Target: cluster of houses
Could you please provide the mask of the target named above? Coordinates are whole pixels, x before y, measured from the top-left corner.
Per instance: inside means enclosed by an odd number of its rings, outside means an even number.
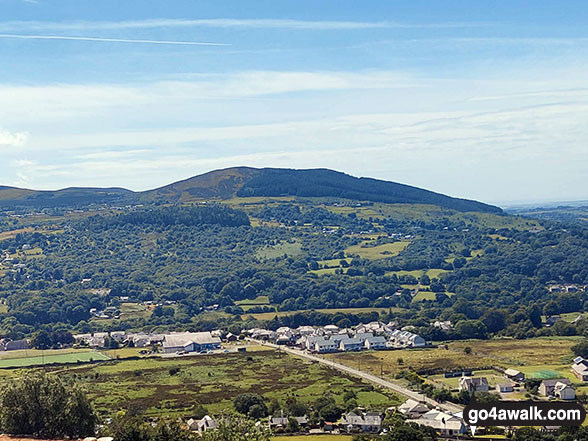
[[[247,334],[253,339],[271,341],[279,345],[295,346],[316,353],[324,353],[357,351],[366,350],[380,350],[400,348],[426,347],[426,342],[422,337],[407,330],[398,330],[395,323],[372,322],[367,324],[361,324],[352,329],[346,328],[340,328],[334,325],[329,325],[322,327],[303,326],[293,329],[285,326],[274,331],[257,328],[248,330]]]
[[[112,339],[122,345],[126,345],[139,348],[150,347],[154,345],[161,346],[164,353],[185,353],[211,351],[221,349],[221,331],[203,332],[173,332],[160,334],[132,333],[126,333],[123,331],[115,331],[111,332],[98,332],[90,334],[79,334],[74,336],[77,343],[92,347],[101,348],[105,347],[107,339]]]
[[[317,424],[312,424],[308,416],[301,416],[289,417],[282,412],[277,415],[270,416],[268,422],[270,430],[275,433],[287,431],[291,418],[296,422],[301,432],[306,432],[312,434],[337,433],[371,433],[376,434],[381,432],[383,428],[384,415],[379,412],[363,412],[356,410],[343,415],[339,421],[331,423],[327,422],[321,425]],[[208,431],[215,430],[219,427],[219,422],[207,415],[200,420],[194,419],[189,419],[186,423],[189,429],[200,434],[202,434]]]
[[[553,293],[562,292],[568,293],[579,292],[583,292],[586,290],[586,286],[584,285],[571,284],[567,283],[548,282],[548,287],[549,292]]]
[[[433,428],[437,432],[444,436],[458,436],[466,433],[467,427],[464,421],[462,413],[451,413],[442,411],[438,408],[430,410],[426,405],[412,399],[410,399],[398,407],[398,411],[406,417],[409,422],[413,422],[417,424]]]
[[[546,379],[541,382],[538,388],[538,393],[549,399],[572,400],[576,398],[575,390],[572,386],[571,381],[567,378],[558,378],[554,379]],[[505,381],[497,383],[495,387],[495,391],[501,394],[514,392],[516,386],[525,381],[525,374],[515,369],[507,369],[504,373]],[[492,391],[488,381],[486,377],[475,377],[463,375],[459,381],[459,390],[471,393],[478,392],[486,393]],[[588,379],[588,361],[578,357],[572,367],[572,370],[581,380],[583,375]],[[581,366],[583,369],[579,370]]]
[[[448,320],[446,321],[436,321],[432,323],[431,324],[432,327],[440,329],[444,331],[448,331],[452,329],[453,327],[452,322]]]

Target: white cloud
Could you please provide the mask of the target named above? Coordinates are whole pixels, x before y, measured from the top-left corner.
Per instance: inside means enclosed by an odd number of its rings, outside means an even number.
[[[27,182],[38,189],[74,185],[115,185],[144,190],[216,168],[238,165],[300,167],[329,167],[356,174],[403,182],[462,197],[471,197],[483,200],[538,199],[543,195],[556,198],[584,197],[584,171],[588,163],[588,82],[583,75],[569,72],[564,85],[553,72],[536,73],[534,81],[512,75],[505,80],[431,79],[395,72],[269,72],[258,71],[221,75],[196,75],[186,80],[127,85],[0,86],[0,119],[6,127],[26,127],[32,138],[21,150],[34,157],[37,164],[11,164],[16,171],[13,182]],[[544,178],[565,172],[565,178],[557,187]]]
[[[12,34],[0,34],[0,38],[7,39],[47,40],[58,40],[81,41],[96,42],[119,43],[142,44],[173,45],[209,46],[229,46],[231,45],[226,43],[204,42],[171,40],[136,39],[107,38],[95,37],[90,37],[54,35],[34,35]]]
[[[0,130],[0,148],[20,147],[25,145],[28,139],[28,134],[23,132],[13,133],[5,131]]]
[[[125,85],[119,84],[99,84],[77,85],[68,84],[41,86],[0,85],[0,121],[28,121],[32,123],[67,122],[74,118],[101,116],[100,112],[121,111],[127,117],[137,111],[144,115],[156,114],[160,108],[184,109],[188,106],[200,107],[198,102],[213,100],[237,100],[300,92],[320,92],[354,90],[396,89],[427,86],[404,74],[392,72],[291,72],[249,71],[232,74],[197,75],[186,81],[162,81],[144,84]]]
[[[182,28],[197,27],[220,28],[265,29],[314,30],[348,30],[384,29],[443,28],[462,28],[488,26],[488,23],[475,23],[455,22],[422,24],[385,21],[368,22],[364,21],[299,20],[287,19],[241,19],[225,18],[203,19],[177,19],[160,18],[156,19],[123,21],[88,21],[66,22],[31,21],[16,21],[0,22],[0,30],[5,32],[29,30],[36,31],[62,31],[105,30],[149,29],[158,28]]]

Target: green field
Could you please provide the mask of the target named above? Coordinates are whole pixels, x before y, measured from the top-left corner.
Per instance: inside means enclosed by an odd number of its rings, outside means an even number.
[[[405,311],[401,308],[388,308],[368,307],[363,308],[347,308],[325,309],[317,309],[314,311],[329,314],[334,314],[339,313],[352,314],[376,312],[383,314],[387,314],[390,310],[393,312],[398,312]],[[278,317],[282,317],[308,311],[310,310],[305,310],[301,311],[279,311],[263,313],[248,314],[244,314],[243,317],[248,316],[248,315],[253,317],[257,320],[270,320],[277,316]]]
[[[370,246],[370,241],[365,241],[360,244],[348,247],[345,251],[346,256],[354,256],[356,255],[362,258],[373,260],[383,259],[396,256],[407,247],[411,243],[408,241],[401,241],[374,246]]]
[[[256,306],[263,305],[269,305],[269,300],[268,296],[259,296],[254,299],[248,299],[236,301],[235,304],[240,306],[247,305],[252,305]]]
[[[438,269],[430,269],[426,271],[424,270],[416,270],[408,271],[404,270],[400,271],[394,271],[386,272],[385,276],[390,276],[394,275],[399,276],[412,276],[418,279],[426,274],[430,279],[439,278],[439,276],[448,272],[448,270]]]
[[[261,260],[278,258],[286,255],[290,257],[297,256],[302,254],[302,243],[296,240],[291,243],[289,242],[282,242],[278,244],[271,246],[266,246],[261,248],[257,250],[255,256]]]
[[[120,315],[121,319],[147,318],[151,315],[151,311],[143,305],[138,303],[122,303],[120,307]]]
[[[480,377],[486,377],[488,381],[489,385],[492,390],[496,387],[497,384],[505,382],[505,378],[496,371],[492,370],[477,370],[473,372],[473,376]],[[434,375],[427,377],[428,380],[433,382],[441,386],[445,386],[452,390],[457,390],[459,385],[460,377],[449,378],[445,378],[443,374],[438,375]]]
[[[530,366],[553,365],[566,365],[569,371],[569,366],[573,358],[571,348],[581,337],[543,337],[523,340],[509,339],[501,339],[482,341],[466,341],[450,343],[450,348],[455,350],[460,351],[467,346],[471,347],[474,354],[489,357],[506,366]]]
[[[246,312],[251,309],[256,307],[263,306],[270,306],[270,302],[268,296],[259,296],[254,299],[248,299],[236,301],[235,304],[240,307]]]
[[[333,259],[321,260],[317,261],[317,262],[321,268],[337,268],[341,267],[341,261],[343,261],[347,262],[347,265],[351,263],[353,259],[351,258],[346,258],[344,259]]]
[[[108,318],[109,319],[96,318],[92,318],[91,321],[100,324],[103,328],[107,330],[117,326],[118,323],[135,319],[147,319],[151,316],[152,312],[149,308],[139,303],[122,303],[120,306],[120,319]]]
[[[344,274],[348,273],[347,272],[347,268],[320,268],[322,269],[314,270],[310,270],[309,272],[320,276],[328,274],[332,275],[335,274],[339,269]]]
[[[288,355],[271,350],[254,352],[250,347],[248,353],[236,353],[186,357],[169,359],[157,358],[146,358],[135,360],[112,361],[99,364],[62,368],[61,375],[74,377],[84,385],[94,405],[104,417],[130,405],[144,412],[146,416],[189,416],[197,403],[204,405],[210,414],[219,414],[232,408],[232,401],[238,394],[248,392],[259,393],[269,400],[273,398],[284,401],[288,394],[295,394],[298,400],[309,403],[328,391],[341,403],[344,391],[352,389],[357,392],[359,404],[371,408],[384,409],[400,402],[391,392],[375,390],[371,385],[358,379],[337,372],[315,363],[294,359]],[[179,373],[172,374],[169,368],[179,368]]]
[[[475,225],[481,225],[488,228],[494,228],[499,229],[504,227],[524,230],[539,224],[536,220],[524,218],[519,216],[505,216],[489,213],[478,213],[470,212],[466,213],[456,212],[452,210],[444,209],[432,205],[420,204],[396,204],[374,203],[367,206],[356,207],[324,205],[323,207],[328,210],[335,213],[346,215],[354,213],[360,218],[366,219],[370,217],[376,219],[386,217],[399,220],[412,219],[416,219],[426,221],[439,217],[445,217],[454,222],[463,221],[467,227]]]
[[[75,350],[57,351],[49,350],[45,351],[31,350],[29,351],[17,351],[4,353],[0,359],[0,368],[13,368],[34,366],[43,365],[48,365],[58,363],[71,363],[95,361],[105,360],[109,360],[109,357],[100,352],[88,350]]]

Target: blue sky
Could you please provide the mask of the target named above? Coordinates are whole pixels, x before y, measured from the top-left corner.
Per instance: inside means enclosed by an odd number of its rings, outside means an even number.
[[[237,165],[307,168],[322,167],[415,185],[452,195],[507,205],[514,202],[588,199],[585,171],[588,161],[588,9],[582,1],[274,1],[172,1],[0,0],[0,184],[45,189],[73,186],[122,186],[136,190],[148,189],[214,169]]]

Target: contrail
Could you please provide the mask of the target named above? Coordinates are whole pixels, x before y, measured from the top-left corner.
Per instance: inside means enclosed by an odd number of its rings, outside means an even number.
[[[170,45],[185,45],[208,46],[230,46],[230,44],[223,43],[207,42],[180,41],[158,40],[130,39],[103,38],[95,37],[62,36],[54,35],[30,35],[8,34],[0,34],[0,38],[28,39],[47,40],[65,40],[82,41],[105,42],[128,43],[153,44]]]

